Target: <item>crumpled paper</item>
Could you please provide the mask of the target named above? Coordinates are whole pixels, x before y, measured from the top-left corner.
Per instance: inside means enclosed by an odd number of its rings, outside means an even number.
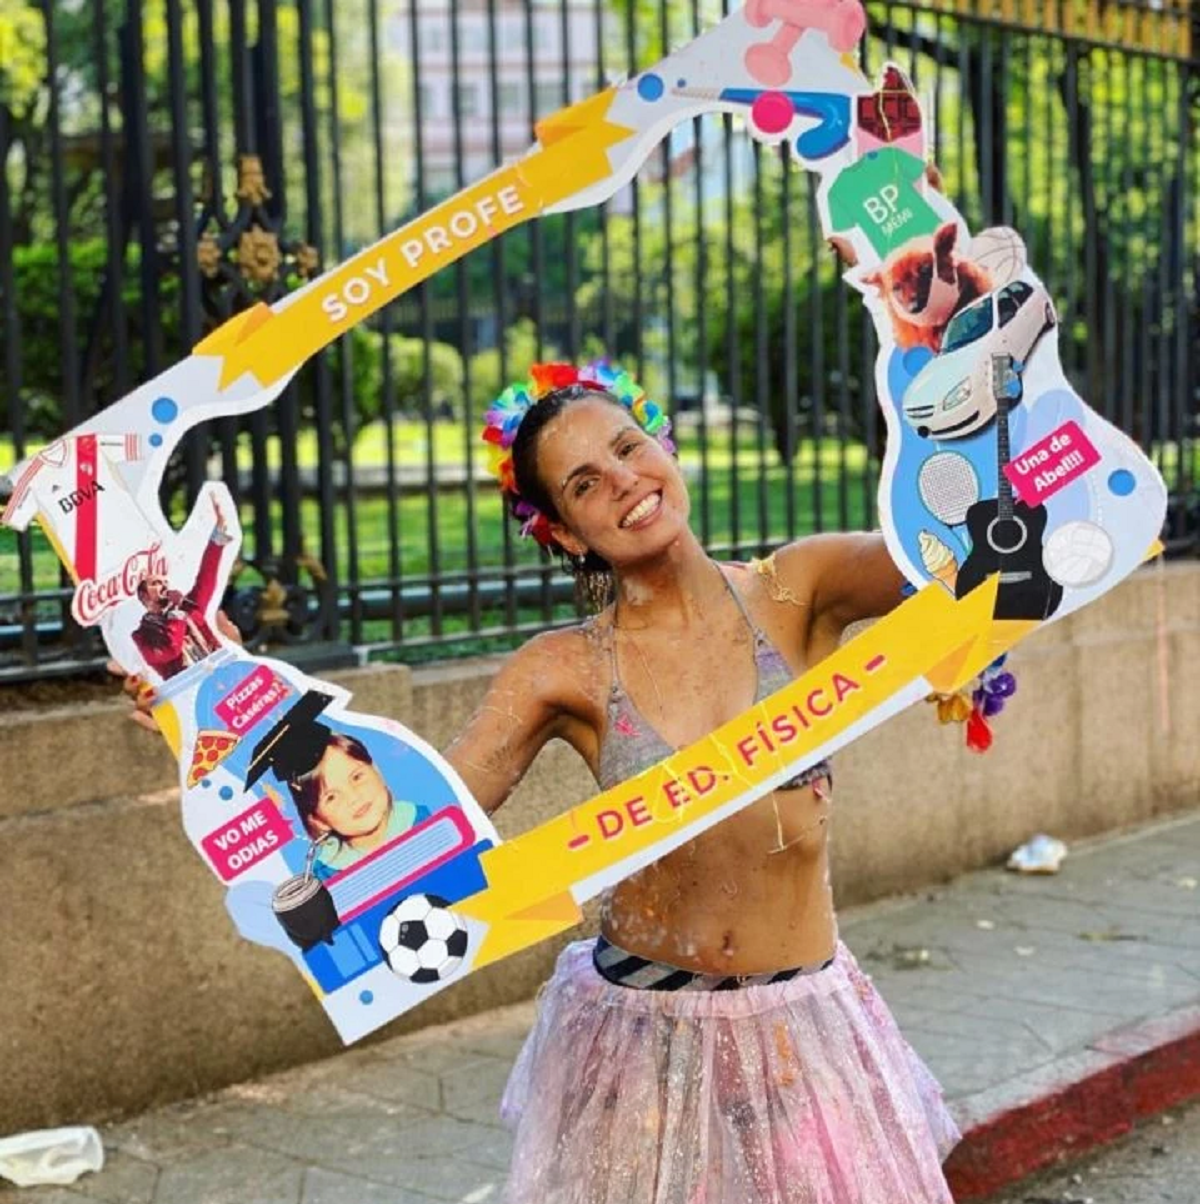
[[[50,1185],[69,1185],[88,1172],[99,1172],[104,1165],[104,1152],[100,1135],[94,1127],[76,1126],[28,1132],[0,1139],[0,1177],[6,1178],[19,1187]]]

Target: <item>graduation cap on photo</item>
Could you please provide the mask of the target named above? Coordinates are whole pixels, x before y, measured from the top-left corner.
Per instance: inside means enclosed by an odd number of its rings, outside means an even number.
[[[334,700],[332,696],[310,690],[302,696],[254,748],[245,782],[247,791],[269,771],[273,771],[277,780],[288,784],[311,771],[319,764],[333,736],[332,728],[315,720]]]

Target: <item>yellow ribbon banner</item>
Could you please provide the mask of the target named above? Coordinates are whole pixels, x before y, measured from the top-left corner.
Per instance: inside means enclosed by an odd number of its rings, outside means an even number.
[[[959,688],[1039,624],[992,620],[999,578],[994,578],[958,602],[939,584],[931,584],[804,675],[737,718],[652,768],[483,855],[489,889],[456,904],[454,910],[489,926],[471,966],[474,970],[573,926],[581,918],[579,903],[596,893],[587,883],[611,881],[617,867],[627,873],[692,838],[767,790],[766,782],[795,771],[798,762],[814,763],[834,745],[853,739],[855,726],[897,698],[914,686],[917,694]]]
[[[326,346],[390,302],[496,236],[540,215],[545,209],[607,178],[612,173],[607,151],[638,132],[606,120],[617,90],[610,88],[548,118],[537,127],[538,146],[534,151],[451,197],[316,280],[276,310],[263,305],[223,327],[194,349],[197,355],[220,355],[224,360],[218,385],[223,391],[248,373],[264,388],[281,380]]]
[[[198,510],[179,533],[158,512],[159,483],[168,457],[186,430],[202,421],[269,405],[303,363],[393,300],[482,245],[543,213],[607,201],[672,127],[710,111],[748,116],[752,133],[772,145],[792,139],[799,158],[823,177],[817,193],[827,228],[852,232],[867,267],[908,248],[927,256],[939,232],[966,236],[963,222],[944,197],[920,187],[922,145],[861,150],[849,116],[881,100],[845,55],[862,30],[854,4],[813,5],[814,29],[793,63],[791,26],[765,40],[760,24],[738,12],[629,86],[608,89],[541,122],[534,148],[269,308],[263,304],[223,325],[182,362],[15,469],[4,521],[21,529],[36,517],[93,606],[88,610],[123,663],[139,668],[142,648],[129,634],[141,619],[140,583],[213,556],[212,515]],[[927,694],[957,691],[1055,612],[1012,603],[1011,587],[1037,570],[1048,581],[1044,550],[1031,569],[1019,563],[1007,583],[982,560],[981,583],[959,599],[906,551],[895,507],[918,489],[915,475],[893,493],[899,459],[885,461],[882,513],[894,554],[908,579],[928,585],[806,674],[698,742],[518,838],[503,842],[459,781],[471,847],[491,845],[480,859],[488,887],[450,905],[476,929],[463,970],[489,964],[576,924],[581,902],[685,843]],[[384,928],[409,901],[410,880],[396,877],[382,894],[363,896],[340,912],[327,900],[337,926],[311,946],[282,926],[344,1039],[355,1040],[445,985],[398,969],[382,954]],[[1108,481],[1107,521],[1059,523],[1051,537],[1091,534],[1113,553],[1097,578],[1083,576],[1056,618],[1096,597],[1135,567],[1141,550],[1161,528],[1167,492],[1145,456],[1073,395],[1053,353],[1040,352],[1027,376],[1030,412],[1042,397],[1067,411]],[[225,665],[216,652],[165,680],[156,713],[169,744],[185,765],[217,709],[199,706],[208,673]],[[900,348],[889,309],[860,279],[881,335],[880,388],[891,448],[918,438],[924,464],[960,460],[973,480],[983,464],[939,450],[908,422],[905,397],[886,375]],[[184,812],[202,854],[212,834],[242,818],[233,801],[248,778],[227,759],[184,790]],[[276,662],[264,671],[327,716],[355,719],[337,689]],[[359,955],[376,959],[351,972],[321,958],[325,938],[353,927]],[[1024,262],[1006,231],[991,231],[992,259],[998,237],[1016,287]],[[813,92],[771,92],[758,77],[785,69]],[[90,510],[65,512],[57,505],[60,478],[90,499]],[[297,867],[279,858],[270,885],[286,897]],[[220,534],[233,499],[218,485],[209,489]],[[1093,569],[1070,545],[1059,555],[1071,573]],[[388,732],[436,761],[434,751],[403,729]],[[909,507],[904,522],[929,524],[938,514]],[[1003,457],[996,442],[998,476],[1010,465],[1006,424]],[[1051,331],[1058,319],[1047,295],[1042,312]],[[228,800],[228,813],[214,819],[213,797]],[[1027,621],[997,620],[998,613],[1040,616]],[[223,774],[230,790],[204,793]],[[1024,281],[1026,300],[1041,285]]]

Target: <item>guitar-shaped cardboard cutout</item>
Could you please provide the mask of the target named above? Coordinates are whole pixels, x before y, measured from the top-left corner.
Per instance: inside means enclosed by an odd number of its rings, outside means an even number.
[[[1054,308],[1012,230],[971,235],[959,213],[924,181],[925,126],[910,83],[892,66],[876,86],[855,65],[866,17],[858,0],[757,0],[637,77],[546,119],[530,151],[278,303],[249,310],[217,330],[188,358],[12,470],[5,522],[20,530],[37,518],[76,583],[73,612],[80,623],[99,626],[115,659],[159,684],[155,717],[180,764],[184,829],[228,891],[228,908],[240,933],[293,959],[347,1042],[361,1037],[467,973],[577,923],[581,904],[932,692],[957,689],[1042,622],[1066,616],[1113,587],[1143,561],[1159,537],[1167,501],[1162,479],[1133,443],[1082,403],[1066,381],[1057,354]],[[437,751],[398,723],[353,713],[347,692],[222,642],[213,619],[239,541],[234,508],[224,484],[206,484],[183,530],[171,529],[156,500],[164,465],[185,431],[199,423],[269,405],[308,358],[405,291],[499,234],[540,215],[600,204],[628,182],[672,128],[707,113],[734,113],[762,143],[787,143],[802,167],[817,173],[824,230],[851,240],[860,264],[846,276],[870,307],[880,339],[877,385],[889,435],[879,506],[889,548],[917,594],[830,658],[748,712],[658,765],[528,833],[505,842]],[[1020,392],[1007,378],[1019,362]]]

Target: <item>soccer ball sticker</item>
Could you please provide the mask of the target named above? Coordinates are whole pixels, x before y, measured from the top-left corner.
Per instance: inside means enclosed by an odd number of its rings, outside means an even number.
[[[444,981],[459,970],[468,947],[468,934],[463,921],[450,909],[447,901],[434,895],[414,894],[402,900],[382,921],[379,942],[391,970],[399,976],[419,985],[427,985]]]

